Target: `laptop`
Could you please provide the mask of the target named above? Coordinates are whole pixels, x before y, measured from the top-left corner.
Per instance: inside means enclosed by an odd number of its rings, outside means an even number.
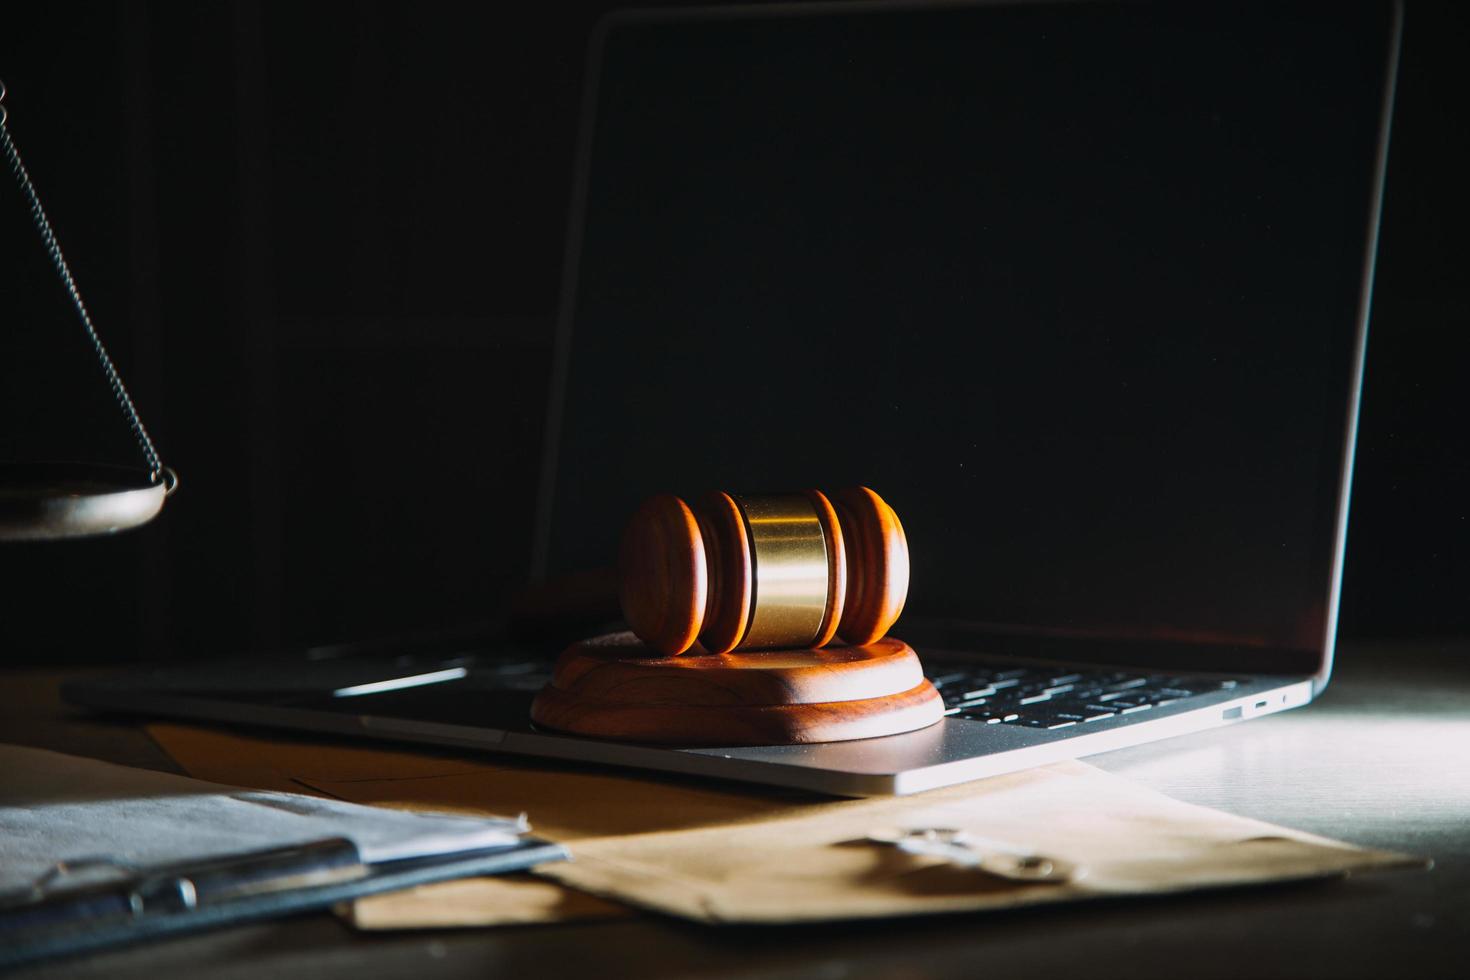
[[[607,18],[592,43],[533,559],[536,578],[548,583],[609,566],[625,519],[651,493],[764,492],[871,485],[903,519],[912,555],[908,606],[892,632],[914,647],[946,704],[946,719],[920,731],[874,739],[794,746],[665,747],[568,736],[532,726],[527,711],[555,653],[499,637],[341,646],[236,662],[167,666],[68,685],[71,702],[127,712],[364,737],[737,780],[842,795],[903,794],[1230,724],[1309,704],[1331,675],[1358,408],[1401,18],[1398,4],[795,4],[629,12]]]

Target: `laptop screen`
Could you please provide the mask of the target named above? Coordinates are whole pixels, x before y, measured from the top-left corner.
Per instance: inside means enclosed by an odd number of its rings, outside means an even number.
[[[542,570],[551,575],[611,564],[622,524],[647,494],[872,486],[897,510],[911,546],[912,580],[905,617],[969,624],[997,637],[1053,637],[1257,651],[1257,667],[1314,671],[1329,640],[1346,445],[1353,409],[1392,11],[1387,5],[1230,4],[831,8],[824,12],[638,16],[611,21],[602,43],[585,165],[585,201],[562,340],[561,416],[543,510]]]

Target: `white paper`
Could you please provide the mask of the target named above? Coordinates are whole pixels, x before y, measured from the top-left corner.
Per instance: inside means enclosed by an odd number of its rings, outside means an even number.
[[[391,810],[295,794],[244,790],[148,770],[136,769],[35,749],[0,744],[0,895],[26,890],[59,862],[101,858],[141,868],[307,843],[331,837],[351,838],[365,863],[436,855],[513,844],[527,828],[521,820],[482,819]]]

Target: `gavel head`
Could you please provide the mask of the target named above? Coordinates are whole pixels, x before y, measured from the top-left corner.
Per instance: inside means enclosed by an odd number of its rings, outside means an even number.
[[[838,637],[850,645],[869,643],[883,636],[902,611],[908,587],[909,562],[906,538],[895,512],[872,490],[860,487],[825,493],[815,490],[789,494],[741,495],[713,492],[690,503],[668,493],[649,498],[636,512],[624,533],[619,564],[621,605],[630,628],[648,646],[668,656],[683,653],[697,642],[710,654],[742,649],[821,647]]]

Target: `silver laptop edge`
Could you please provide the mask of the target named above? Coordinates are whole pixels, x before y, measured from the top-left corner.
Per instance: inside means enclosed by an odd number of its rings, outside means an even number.
[[[1310,678],[1286,682],[1280,679],[1247,681],[1231,691],[1191,698],[1186,706],[1158,708],[1146,718],[1117,719],[1078,735],[951,719],[917,732],[875,739],[803,745],[732,748],[671,748],[570,737],[549,733],[505,730],[366,714],[349,714],[210,699],[121,683],[81,682],[67,686],[67,701],[91,707],[354,737],[434,745],[734,780],[843,796],[903,795],[1218,727],[1305,705],[1312,699]]]
[[[1321,693],[1329,681],[1334,659],[1352,482],[1369,325],[1394,105],[1396,98],[1404,12],[1401,0],[1394,2],[1387,61],[1369,206],[1363,272],[1360,286],[1357,330],[1352,357],[1352,374],[1345,425],[1345,449],[1342,462],[1326,620],[1324,626],[1322,664],[1314,679],[1314,696]]]

